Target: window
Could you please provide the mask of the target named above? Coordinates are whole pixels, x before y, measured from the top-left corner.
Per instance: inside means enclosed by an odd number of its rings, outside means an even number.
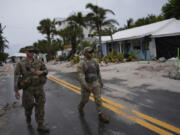
[[[133,49],[136,50],[141,50],[141,41],[139,40],[133,40],[132,43]]]

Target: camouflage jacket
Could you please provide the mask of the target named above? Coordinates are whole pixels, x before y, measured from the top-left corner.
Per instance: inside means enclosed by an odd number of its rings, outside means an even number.
[[[100,82],[98,83],[102,84],[102,82],[100,70],[99,65],[96,60],[93,59],[93,58],[89,60],[85,58],[85,59],[78,64],[77,68],[78,74],[78,78],[82,86],[88,86],[88,85],[93,83],[94,82]]]
[[[14,90],[17,91],[21,89],[25,89],[30,86],[36,86],[43,85],[46,81],[46,76],[48,72],[46,67],[44,63],[43,62],[36,59],[32,59],[34,60],[31,62],[26,59],[24,60],[23,60],[16,65],[14,72]],[[35,72],[38,70],[43,71],[43,74],[41,75],[37,75]]]

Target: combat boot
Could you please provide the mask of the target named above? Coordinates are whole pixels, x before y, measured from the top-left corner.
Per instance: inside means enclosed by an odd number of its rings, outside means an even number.
[[[26,122],[28,126],[31,126],[31,117],[26,117]]]
[[[78,107],[78,109],[80,116],[84,116],[84,113],[83,108],[80,104]]]
[[[105,123],[109,123],[109,118],[102,113],[100,114],[99,115],[99,120]]]
[[[41,132],[49,132],[50,131],[48,127],[42,124],[39,124],[37,130]]]

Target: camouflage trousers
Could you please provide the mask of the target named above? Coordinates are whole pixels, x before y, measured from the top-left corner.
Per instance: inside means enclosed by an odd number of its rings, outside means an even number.
[[[81,100],[79,106],[79,107],[83,108],[89,100],[89,97],[91,93],[93,93],[95,101],[96,107],[98,114],[99,114],[103,112],[102,106],[101,93],[101,89],[99,83],[95,83],[93,84],[89,84],[88,87],[92,90],[89,92],[84,88],[86,87],[81,86]]]
[[[37,123],[39,124],[43,124],[44,120],[44,116],[45,112],[44,114],[45,97],[45,93],[42,86],[40,87],[30,87],[26,89],[23,90],[22,103],[25,110],[25,114],[26,118],[29,117],[31,117],[32,113],[33,107],[35,107],[35,118]]]

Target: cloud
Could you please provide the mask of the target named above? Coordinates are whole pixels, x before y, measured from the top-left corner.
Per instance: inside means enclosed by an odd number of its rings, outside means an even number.
[[[84,8],[87,3],[99,4],[98,5],[112,10],[117,14],[114,16],[108,16],[115,19],[120,23],[120,26],[123,26],[128,18],[132,18],[135,20],[148,14],[155,14],[157,15],[161,13],[161,6],[169,0],[70,0],[65,1],[63,0],[1,0],[0,9],[0,22],[4,25],[6,25],[5,33],[4,33],[9,42],[10,50],[17,50],[12,47],[17,46],[17,48],[31,44],[39,39],[42,39],[44,36],[37,31],[37,27],[39,23],[39,21],[45,18],[49,18],[52,19],[58,17],[64,18],[68,16],[73,12],[82,11],[83,13],[87,13],[87,9]]]

